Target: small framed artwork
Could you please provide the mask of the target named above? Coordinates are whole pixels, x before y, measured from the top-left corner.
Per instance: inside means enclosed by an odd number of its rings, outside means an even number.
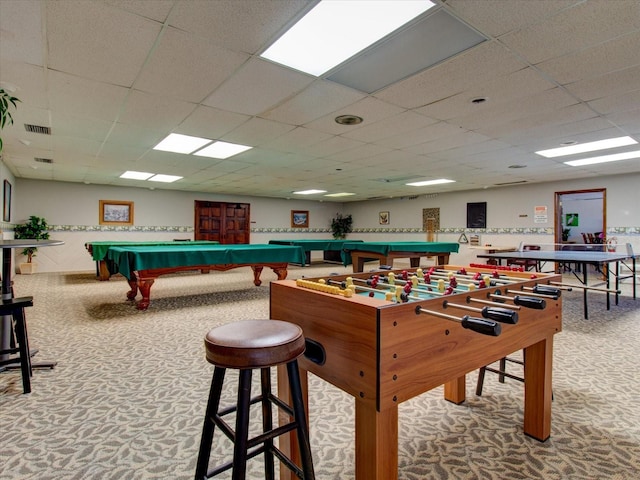
[[[570,213],[565,215],[565,225],[571,227],[575,226],[579,226],[579,214],[577,213]],[[5,193],[5,197],[6,199],[6,195]]]
[[[379,212],[379,224],[382,225],[388,225],[390,222],[390,216],[389,211],[383,211]]]
[[[134,203],[129,201],[107,200],[99,200],[99,225],[113,225],[132,226],[134,221]]]
[[[4,180],[4,184],[3,197],[4,198],[3,205],[3,221],[10,222],[11,218],[11,208],[12,186],[8,180]]]
[[[477,202],[475,203],[467,203],[467,228],[486,228],[487,202]]]
[[[291,228],[309,228],[309,211],[291,210]]]

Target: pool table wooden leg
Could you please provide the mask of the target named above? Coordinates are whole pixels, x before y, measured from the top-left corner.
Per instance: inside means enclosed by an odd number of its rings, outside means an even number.
[[[136,308],[139,310],[145,310],[149,307],[150,301],[150,290],[155,280],[154,278],[143,278],[145,279],[138,278],[136,283],[139,290],[143,298],[137,303]],[[129,292],[128,297],[133,300],[135,297],[135,291],[133,297],[129,297],[132,292]]]
[[[260,286],[262,282],[261,282],[260,278],[263,268],[263,266],[251,266],[254,276],[254,285],[256,286]]]

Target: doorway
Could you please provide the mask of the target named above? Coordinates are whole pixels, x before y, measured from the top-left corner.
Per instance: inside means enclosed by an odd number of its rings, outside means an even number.
[[[222,244],[246,244],[250,243],[250,204],[244,203],[233,203],[202,201],[195,201],[195,225],[194,240],[201,240],[216,241]]]
[[[555,212],[554,216],[555,234],[554,244],[568,243],[584,244],[591,243],[606,243],[606,189],[589,189],[558,192],[555,193]]]

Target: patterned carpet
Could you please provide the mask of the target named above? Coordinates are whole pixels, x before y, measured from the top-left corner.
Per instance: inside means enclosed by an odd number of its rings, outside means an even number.
[[[204,360],[203,336],[213,326],[242,319],[269,317],[269,281],[276,277],[265,268],[262,287],[254,287],[249,268],[204,276],[195,274],[160,277],[153,286],[150,309],[142,313],[124,299],[128,286],[122,277],[99,283],[91,273],[19,275],[15,280],[16,296],[33,295],[35,306],[27,311],[31,343],[40,349],[35,361],[58,360],[56,369],[35,371],[32,394],[22,395],[19,372],[0,373],[0,478],[4,480],[142,479],[193,479],[201,427],[213,367]],[[468,375],[467,402],[459,407],[443,400],[441,387],[400,405],[399,479],[546,479],[606,479],[629,480],[639,478],[640,466],[640,299],[633,300],[628,283],[618,305],[606,310],[603,293],[590,294],[590,320],[583,319],[582,292],[564,293],[563,332],[555,337],[552,436],[545,444],[522,435],[522,385],[512,380],[500,385],[496,376],[488,373],[482,398],[474,395],[476,372]],[[353,404],[350,397],[312,375],[310,389],[311,436],[317,479],[353,480],[354,476]],[[321,276],[332,272],[349,273],[341,265],[315,265],[305,268],[291,267],[289,278]],[[250,479],[262,479],[260,458],[251,461]],[[214,455],[222,458],[230,449],[226,441],[218,442]],[[233,382],[222,400],[233,403]]]

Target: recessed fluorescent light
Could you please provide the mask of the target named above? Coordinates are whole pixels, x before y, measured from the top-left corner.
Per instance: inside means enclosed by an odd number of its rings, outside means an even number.
[[[551,149],[534,152],[537,154],[549,158],[554,158],[556,157],[601,150],[625,146],[638,143],[634,139],[628,136],[620,137],[585,143]]]
[[[194,153],[194,155],[220,159],[225,159],[245,151],[253,148],[254,147],[218,141]]]
[[[325,0],[320,2],[264,52],[261,56],[273,61],[316,76],[321,75],[387,35],[434,6],[430,0],[352,0],[330,1]]]
[[[159,174],[157,174],[147,180],[155,182],[171,183],[183,178],[183,177],[179,176],[169,175]]]
[[[589,158],[577,160],[567,161],[563,163],[572,166],[582,166],[594,164],[602,163],[625,160],[637,158],[640,158],[640,151],[633,151],[631,152],[626,152],[622,153],[603,156]]]
[[[355,193],[341,192],[343,193],[336,193],[324,195],[324,196],[329,197],[342,197],[355,195]]]
[[[322,193],[326,193],[326,191],[325,190],[321,190],[309,189],[311,190],[297,191],[293,192],[293,194],[305,195],[318,194]]]
[[[130,171],[126,171],[119,177],[122,178],[129,179],[142,180],[146,180],[154,175],[153,173],[144,172]]]
[[[408,183],[405,185],[412,186],[424,186],[442,184],[450,183],[454,183],[456,181],[445,179],[438,179],[434,180],[424,181]]]
[[[198,137],[172,133],[164,139],[153,148],[155,150],[167,151],[169,152],[187,154],[191,153],[207,144],[212,142],[212,140]]]

